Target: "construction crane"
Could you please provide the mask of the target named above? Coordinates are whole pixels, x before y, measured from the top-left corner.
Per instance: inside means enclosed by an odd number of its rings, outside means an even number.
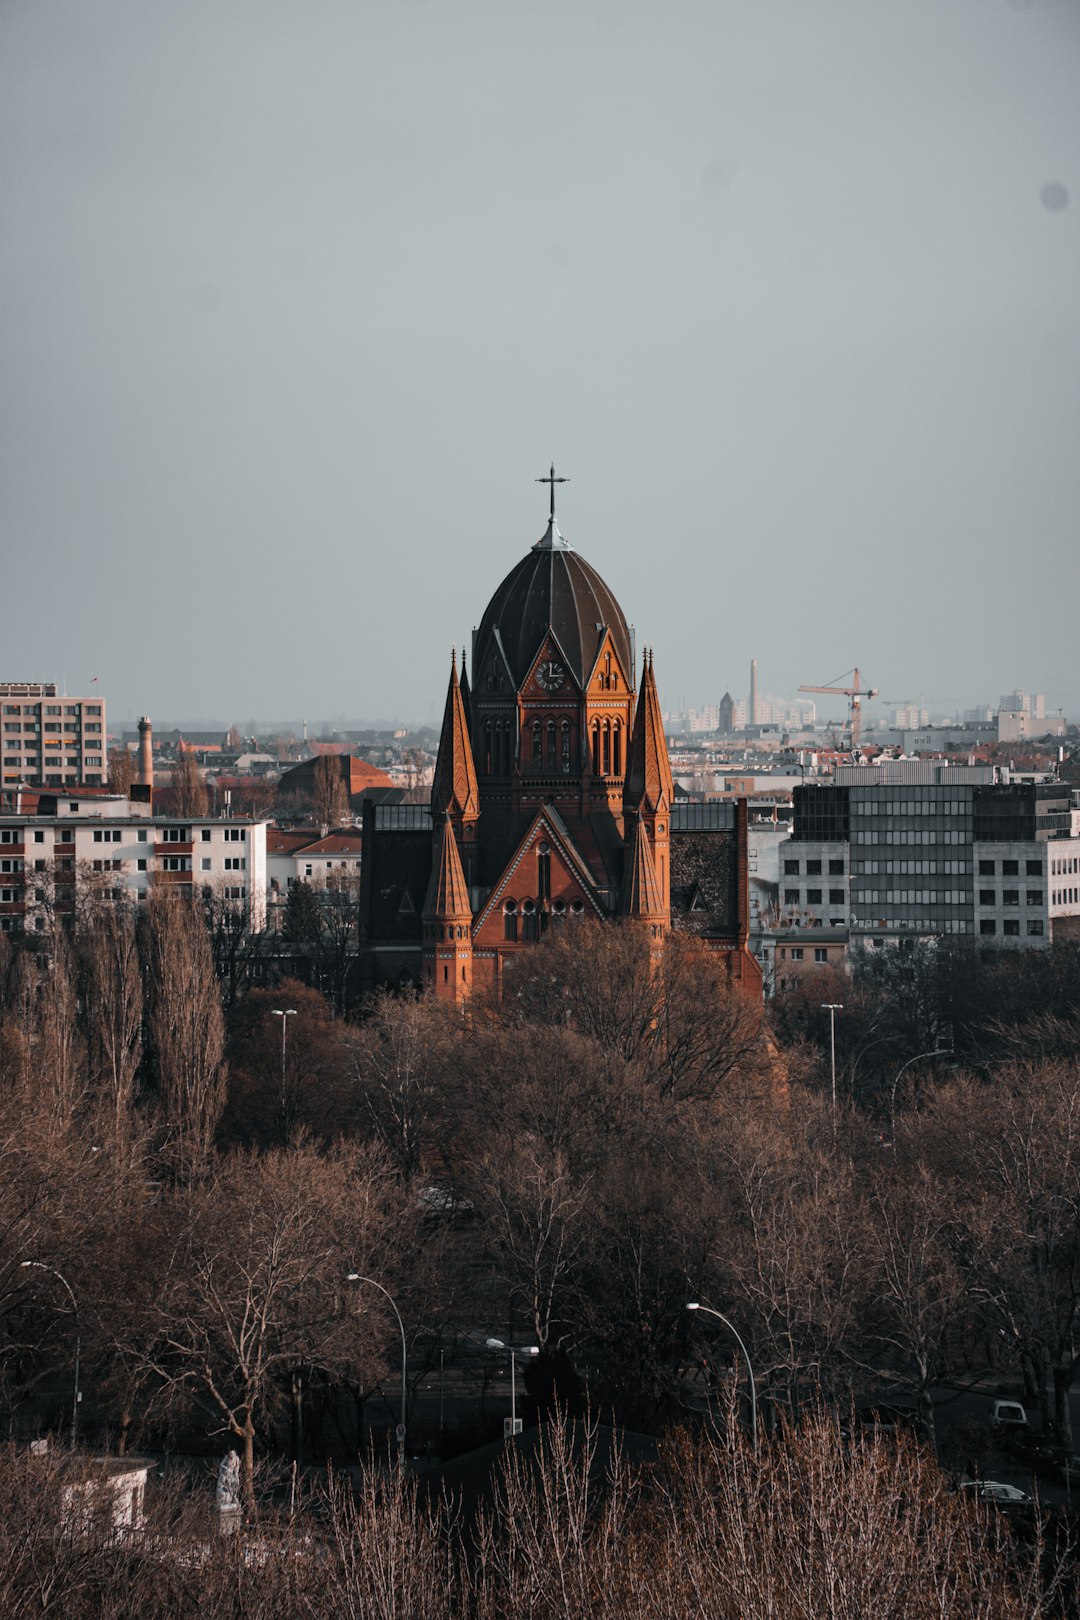
[[[853,678],[850,685],[838,684],[846,678],[842,675],[838,680],[828,685],[800,685],[799,692],[844,695],[849,699],[849,716],[852,752],[859,747],[861,731],[861,707],[863,699],[871,699],[879,695],[877,689],[862,687],[860,671],[857,667],[847,673]]]

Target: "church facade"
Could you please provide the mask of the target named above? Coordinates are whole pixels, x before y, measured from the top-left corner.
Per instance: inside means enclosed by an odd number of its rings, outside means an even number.
[[[472,658],[452,661],[430,806],[365,805],[361,890],[362,966],[368,985],[422,983],[438,996],[460,1002],[480,987],[500,993],[513,956],[583,917],[636,920],[650,931],[658,952],[670,928],[690,930],[723,956],[730,975],[755,999],[761,995],[761,972],[749,949],[746,804],[677,804],[650,652],[638,663],[631,630],[611,590],[592,566],[564,539],[555,520],[553,468],[548,528],[496,589],[473,636]]]

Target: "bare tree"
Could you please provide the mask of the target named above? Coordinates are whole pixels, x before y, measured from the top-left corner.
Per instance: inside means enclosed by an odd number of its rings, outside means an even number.
[[[313,790],[314,811],[317,822],[331,828],[342,826],[351,820],[351,809],[348,791],[342,773],[343,757],[333,754],[318,756],[313,773]]]
[[[135,773],[135,757],[131,750],[121,745],[108,750],[108,786],[114,792],[127,796],[134,781]]]
[[[173,767],[170,786],[173,794],[173,813],[178,816],[191,817],[206,816],[209,808],[209,798],[203,773],[198,764],[192,750],[180,745],[176,761]]]
[[[145,910],[146,944],[150,989],[149,1033],[158,1085],[164,1156],[173,1173],[183,1180],[199,1174],[205,1168],[225,1100],[224,1021],[209,942],[199,903],[190,897],[156,889]]]
[[[127,1139],[130,1131],[135,1082],[142,1051],[143,988],[134,917],[131,906],[120,902],[96,908],[81,939],[84,968],[84,1017],[93,1076],[103,1104],[102,1112],[118,1145]]]
[[[262,1154],[238,1153],[219,1159],[206,1181],[176,1190],[162,1214],[158,1287],[141,1330],[147,1359],[159,1379],[179,1397],[195,1392],[217,1412],[221,1428],[241,1443],[246,1500],[252,1505],[256,1427],[283,1405],[293,1370],[302,1366],[338,1372],[356,1364],[359,1355],[375,1356],[384,1314],[380,1295],[349,1286],[346,1274],[358,1269],[370,1275],[385,1267],[384,1247],[395,1222],[403,1218],[403,1202],[379,1150],[357,1148],[325,1156],[305,1147]]]

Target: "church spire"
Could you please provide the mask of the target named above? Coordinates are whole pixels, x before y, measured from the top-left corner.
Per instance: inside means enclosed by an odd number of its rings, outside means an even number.
[[[644,656],[642,677],[628,758],[623,798],[624,815],[653,816],[662,810],[667,814],[674,799],[674,786],[653,670],[651,649]]]
[[[480,809],[478,786],[463,697],[458,678],[455,652],[453,658],[431,796],[431,807],[434,818],[447,817],[462,821],[476,821]]]

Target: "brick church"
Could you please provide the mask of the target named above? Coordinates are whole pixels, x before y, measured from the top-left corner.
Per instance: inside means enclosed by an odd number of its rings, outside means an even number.
[[[582,917],[635,920],[649,929],[659,949],[669,928],[693,933],[724,957],[730,976],[755,998],[761,998],[761,970],[749,950],[746,802],[677,803],[650,652],[638,662],[626,617],[605,581],[562,535],[556,522],[554,468],[546,532],[500,583],[474,632],[471,661],[452,662],[430,806],[367,803],[364,812],[361,912],[363,973],[368,985],[422,983],[440,996],[460,1002],[477,986],[498,991],[515,954]]]

